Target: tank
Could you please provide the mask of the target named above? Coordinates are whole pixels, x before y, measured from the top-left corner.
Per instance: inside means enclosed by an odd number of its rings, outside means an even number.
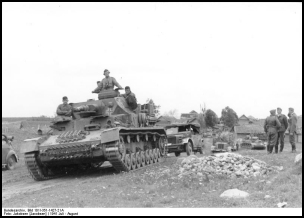
[[[49,179],[59,175],[62,169],[77,167],[98,167],[108,160],[117,172],[126,172],[150,165],[159,162],[165,154],[166,134],[164,128],[155,126],[157,121],[154,111],[155,108],[153,104],[138,104],[137,110],[131,110],[123,97],[119,97],[119,92],[114,90],[108,91],[103,91],[98,94],[98,100],[89,100],[85,102],[75,103],[69,103],[73,108],[71,117],[56,117],[50,126],[52,130],[48,134],[35,138],[25,140],[20,149],[25,157],[25,162],[29,172],[34,180],[40,181]]]

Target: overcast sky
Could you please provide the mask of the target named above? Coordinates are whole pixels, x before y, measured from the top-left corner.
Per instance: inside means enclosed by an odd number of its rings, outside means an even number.
[[[294,107],[298,115],[302,114],[302,3],[297,3],[2,3],[2,117],[38,116],[42,115],[53,116],[55,111],[63,96],[68,96],[70,102],[81,102],[91,98],[97,99],[97,94],[90,93],[96,86],[96,81],[103,78],[103,70],[108,69],[113,77],[124,87],[128,85],[136,95],[139,103],[145,103],[148,97],[160,105],[162,113],[174,109],[181,113],[200,110],[200,105],[205,103],[208,109],[212,109],[220,116],[221,110],[227,106],[233,108],[239,116],[243,114],[261,118],[268,116],[269,110],[280,106],[286,114],[288,107]]]

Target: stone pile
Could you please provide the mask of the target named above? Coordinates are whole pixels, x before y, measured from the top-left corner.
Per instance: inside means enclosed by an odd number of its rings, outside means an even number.
[[[253,158],[252,157],[242,156],[238,154],[231,153],[227,153],[219,156],[213,156],[203,157],[199,158],[194,155],[188,157],[184,159],[180,162],[179,177],[188,176],[186,175],[193,174],[198,176],[213,175],[222,175],[227,176],[233,178],[241,177],[246,178],[267,175],[269,172],[281,170],[277,167],[273,167],[268,165],[264,162]]]

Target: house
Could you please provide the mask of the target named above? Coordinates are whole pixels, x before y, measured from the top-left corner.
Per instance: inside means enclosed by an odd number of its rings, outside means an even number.
[[[238,124],[241,125],[246,125],[250,123],[250,120],[247,116],[243,115],[240,117],[239,118]]]
[[[181,115],[181,119],[188,119],[197,118],[199,114],[195,111],[193,110],[189,113],[182,113]]]
[[[248,125],[244,125],[234,126],[233,129],[234,133],[236,134],[237,138],[244,138],[248,135],[253,134],[264,134],[264,128],[262,126],[255,124],[246,124]]]

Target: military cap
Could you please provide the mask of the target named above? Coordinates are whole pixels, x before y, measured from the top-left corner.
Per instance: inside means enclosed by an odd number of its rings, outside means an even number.
[[[276,112],[275,108],[274,110],[270,110],[271,115],[272,114],[275,114]]]
[[[277,109],[278,110],[282,110],[279,106]]]
[[[290,107],[289,110],[294,111],[294,108]]]
[[[110,74],[110,71],[106,69],[104,71],[104,75],[105,73],[105,72],[109,72]]]
[[[65,96],[61,99],[63,100],[67,100],[69,99]]]
[[[130,87],[128,86],[126,86],[125,89],[130,89]]]
[[[100,83],[100,81],[97,81],[97,83]]]

